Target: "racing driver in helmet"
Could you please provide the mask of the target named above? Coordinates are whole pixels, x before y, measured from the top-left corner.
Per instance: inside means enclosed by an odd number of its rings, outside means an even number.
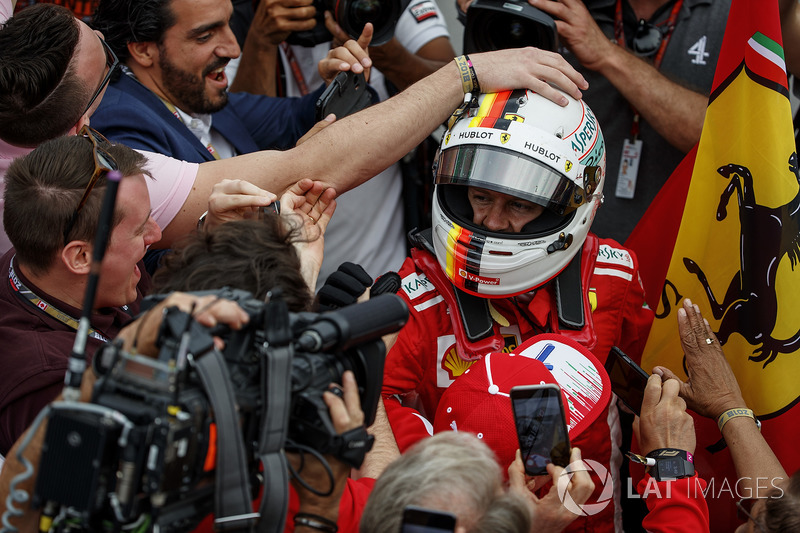
[[[528,89],[483,94],[455,114],[442,140],[434,167],[435,181],[432,210],[432,228],[411,234],[412,252],[399,271],[402,280],[399,294],[407,301],[411,316],[386,358],[383,391],[387,413],[401,451],[432,432],[430,423],[444,390],[476,361],[491,352],[510,352],[530,337],[546,332],[562,334],[584,345],[603,363],[614,345],[635,360],[640,360],[654,313],[646,306],[635,255],[613,240],[599,238],[589,231],[602,197],[605,174],[605,143],[595,116],[584,102],[570,98],[567,107],[560,107]],[[611,427],[619,428],[617,409],[608,409],[608,424],[598,424],[580,446],[586,457],[617,468],[621,459],[617,446],[612,446]],[[585,528],[613,531],[615,506],[610,505],[605,513],[575,522],[570,530]]]

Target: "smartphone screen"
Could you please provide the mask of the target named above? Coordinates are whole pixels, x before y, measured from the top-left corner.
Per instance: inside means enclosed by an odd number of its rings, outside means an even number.
[[[540,385],[518,386],[511,389],[510,394],[522,458],[527,475],[547,475],[546,465],[551,462],[559,466],[568,466],[570,456],[570,446],[568,432],[560,387],[553,384],[544,384]]]
[[[644,391],[649,375],[617,347],[612,347],[604,367],[609,374],[612,390],[618,397],[622,403],[637,415],[640,414]]]
[[[404,510],[401,531],[401,533],[451,533],[455,531],[456,517],[451,513],[433,510],[415,506],[407,506]]]

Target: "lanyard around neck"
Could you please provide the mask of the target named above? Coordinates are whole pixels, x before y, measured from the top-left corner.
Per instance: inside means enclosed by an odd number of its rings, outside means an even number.
[[[169,102],[163,99],[161,99],[164,104],[167,108],[182,124],[186,125],[184,121],[178,112],[177,108]],[[206,144],[206,148],[209,152],[216,160],[220,160],[221,157],[211,142]]]
[[[11,261],[9,267],[9,282],[12,288],[22,299],[38,310],[47,314],[56,320],[77,331],[79,323],[79,321],[70,315],[60,310],[37,295],[25,285],[19,278],[16,273],[13,265],[15,256]],[[90,328],[88,333],[90,337],[100,340],[104,342],[110,342],[107,337],[93,328]],[[128,305],[121,308],[128,313]]]
[[[653,61],[653,66],[658,71],[672,34],[676,26],[677,17],[684,0],[677,0],[673,6],[666,24],[666,34],[663,36],[657,52]],[[616,4],[614,25],[615,39],[619,46],[626,48],[626,42],[624,34],[623,18],[622,13],[622,0],[617,0]],[[633,122],[631,130],[631,134],[634,139],[638,137],[639,129],[640,114],[635,107],[631,105],[633,112]]]

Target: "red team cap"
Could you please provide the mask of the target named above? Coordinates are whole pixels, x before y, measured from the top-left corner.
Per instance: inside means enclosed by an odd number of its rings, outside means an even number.
[[[611,397],[609,378],[605,370],[593,354],[576,342],[557,334],[544,334],[532,338],[521,345],[512,353],[492,353],[477,361],[446,390],[440,400],[433,424],[435,432],[450,430],[467,431],[480,437],[496,454],[500,465],[505,469],[514,459],[518,443],[509,394],[511,388],[518,385],[556,384],[561,387],[571,442],[575,443],[583,431],[605,412]]]

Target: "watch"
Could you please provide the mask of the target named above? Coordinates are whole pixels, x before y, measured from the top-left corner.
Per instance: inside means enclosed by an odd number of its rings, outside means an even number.
[[[646,457],[628,452],[628,457],[635,462],[648,466],[648,473],[658,481],[675,480],[693,476],[695,473],[692,454],[683,450],[668,448],[664,448],[654,450],[648,453]]]

